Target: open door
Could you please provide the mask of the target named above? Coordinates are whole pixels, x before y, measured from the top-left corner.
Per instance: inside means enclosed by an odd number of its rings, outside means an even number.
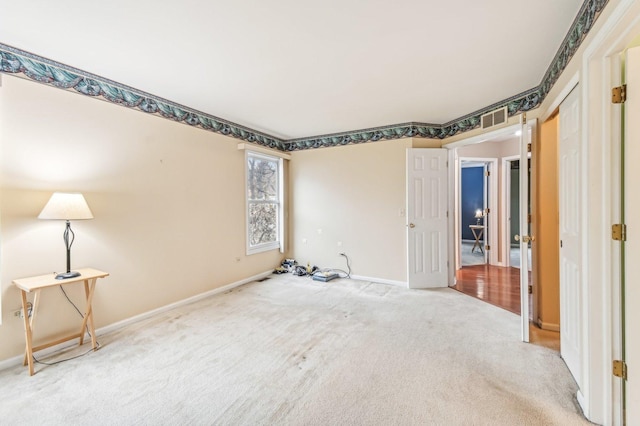
[[[623,275],[622,326],[623,341],[622,348],[623,358],[626,363],[629,374],[623,382],[623,410],[626,414],[626,424],[635,424],[640,418],[640,349],[640,334],[634,326],[640,322],[640,311],[636,302],[640,299],[640,282],[636,279],[637,273],[635,267],[640,261],[640,202],[640,192],[637,188],[637,184],[640,179],[640,169],[638,162],[640,155],[640,46],[627,50],[625,66],[626,72],[627,99],[624,104],[623,173],[623,221],[627,226],[627,237],[623,244],[623,263],[622,267]]]
[[[409,288],[448,287],[448,219],[447,215],[448,205],[448,165],[446,149],[411,148],[407,150],[407,249],[408,269],[407,277]]]
[[[560,258],[560,327],[561,355],[581,390],[583,386],[583,366],[582,362],[583,346],[583,319],[582,309],[584,293],[582,274],[583,220],[581,212],[582,205],[581,188],[582,183],[581,166],[582,149],[580,139],[581,120],[580,115],[580,88],[578,85],[563,101],[559,108],[559,145],[558,156],[559,174],[558,178],[559,214]]]
[[[522,114],[520,118],[521,133],[520,136],[520,166],[519,175],[520,193],[519,191],[520,203],[519,217],[520,223],[520,233],[516,237],[520,244],[520,287],[521,309],[521,338],[523,342],[529,342],[529,319],[530,315],[529,308],[529,245],[533,238],[529,234],[529,187],[528,146],[530,142],[530,133],[526,121],[526,115]]]
[[[468,161],[490,163],[490,171],[498,171],[498,158],[489,156],[488,152],[495,153],[494,151],[483,151],[488,157],[477,157],[473,154],[480,153],[482,143],[504,142],[508,141],[513,144],[509,153],[513,158],[525,165],[529,164],[528,144],[535,134],[536,119],[527,122],[523,116],[520,123],[502,128],[486,133],[448,144],[447,148],[454,151],[455,158],[460,161],[467,159]],[[519,174],[523,174],[518,183],[518,204],[522,204],[519,210],[522,217],[521,223],[525,224],[523,228],[519,229],[519,235],[524,237],[523,241],[517,240],[522,248],[521,252],[523,256],[519,275],[512,280],[511,276],[506,277],[502,276],[495,277],[496,280],[509,280],[508,285],[516,286],[520,291],[517,302],[520,306],[521,318],[521,339],[528,343],[529,337],[530,299],[529,295],[530,269],[529,245],[530,241],[528,222],[529,206],[529,167],[520,167]],[[498,210],[498,178],[490,179],[488,200],[490,213],[484,217],[490,235],[492,250],[489,251],[490,261],[486,268],[500,268],[498,253],[502,253],[502,263],[509,254],[509,250],[504,248],[510,245],[508,238],[504,239],[505,229],[504,225],[506,214],[504,209]],[[455,228],[459,231],[461,227],[460,212],[460,197],[457,196],[451,206],[456,210]],[[481,280],[471,284],[468,288],[476,284],[484,286],[489,285],[492,277],[484,276]],[[454,173],[452,179],[460,192],[460,173]],[[456,244],[460,237],[452,234],[450,244]],[[504,196],[500,205],[505,206]],[[503,161],[510,156],[500,157]],[[458,163],[456,170],[462,169]],[[456,267],[456,272],[459,276],[460,271]],[[510,295],[515,293],[508,289]],[[464,289],[460,291],[469,294]],[[499,228],[499,218],[501,223]]]

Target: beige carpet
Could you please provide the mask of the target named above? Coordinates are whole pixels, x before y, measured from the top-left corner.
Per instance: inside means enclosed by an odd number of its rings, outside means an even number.
[[[244,286],[99,337],[102,349],[79,359],[53,366],[36,365],[36,376],[29,377],[25,368],[17,367],[0,372],[0,423],[8,425],[36,424],[201,425],[571,425],[588,424],[576,407],[574,381],[557,353],[545,348],[519,342],[518,316],[449,289],[431,290],[411,290],[353,280],[337,280],[325,284],[287,274]]]

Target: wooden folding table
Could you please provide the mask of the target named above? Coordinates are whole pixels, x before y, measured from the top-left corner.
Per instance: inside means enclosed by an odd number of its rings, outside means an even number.
[[[18,287],[21,291],[23,313],[26,344],[25,355],[23,365],[28,365],[30,375],[34,375],[34,366],[33,353],[46,348],[77,338],[79,339],[79,345],[84,344],[85,329],[88,325],[91,338],[93,350],[97,350],[97,343],[95,333],[92,308],[92,301],[96,282],[98,278],[103,278],[110,274],[91,268],[77,269],[81,276],[67,279],[55,279],[55,273],[50,274],[13,280],[13,284]],[[40,291],[45,288],[59,286],[81,282],[84,282],[84,286],[86,302],[81,329],[78,333],[47,343],[33,347],[32,342],[37,309],[40,299]],[[28,306],[27,293],[34,292],[34,297],[30,319],[28,313]]]

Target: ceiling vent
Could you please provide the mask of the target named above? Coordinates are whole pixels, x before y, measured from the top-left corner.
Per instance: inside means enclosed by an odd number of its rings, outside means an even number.
[[[507,122],[508,115],[507,106],[499,109],[485,114],[481,116],[481,128],[484,129],[503,124]]]

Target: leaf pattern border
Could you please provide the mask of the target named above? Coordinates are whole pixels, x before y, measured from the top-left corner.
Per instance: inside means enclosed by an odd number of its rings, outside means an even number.
[[[150,94],[7,45],[0,43],[0,72],[23,76],[41,83],[67,90],[72,90],[84,95],[99,98],[130,108],[255,144],[283,151],[294,151],[326,147],[331,147],[412,137],[436,139],[441,140],[479,127],[481,115],[506,106],[510,116],[537,108],[548,94],[607,4],[609,0],[585,0],[581,8],[539,86],[444,124],[433,124],[412,122],[290,140],[284,140]]]

